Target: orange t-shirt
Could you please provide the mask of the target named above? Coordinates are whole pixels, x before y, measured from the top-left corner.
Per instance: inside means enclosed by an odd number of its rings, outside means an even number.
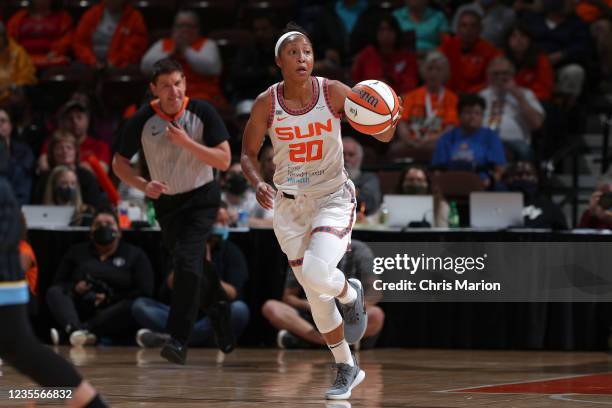
[[[38,292],[38,266],[37,262],[36,257],[32,248],[28,242],[22,240],[19,244],[19,249],[20,255],[24,255],[28,257],[32,260],[32,265],[29,270],[25,271],[25,277],[28,283],[29,288],[32,295],[36,296]]]
[[[553,91],[555,77],[553,68],[547,55],[545,54],[540,54],[535,68],[523,68],[518,71],[515,76],[515,80],[518,85],[532,90],[540,101],[546,101],[550,99]]]
[[[586,1],[581,1],[576,7],[576,13],[584,22],[590,23],[595,21],[600,18],[602,14],[598,7],[594,5],[590,4]],[[612,7],[612,0],[604,0],[606,4],[610,7]]]
[[[423,136],[430,132],[438,133],[450,125],[459,125],[459,120],[457,110],[458,96],[448,89],[445,89],[441,99],[439,94],[430,94],[430,113],[428,116],[427,90],[425,85],[407,94],[403,98],[403,107],[402,120],[409,122],[412,136],[418,137],[417,132]]]
[[[483,89],[487,83],[487,68],[490,62],[496,57],[501,55],[501,51],[485,40],[479,39],[473,47],[466,51],[462,51],[461,40],[456,36],[449,36],[445,36],[439,50],[448,58],[451,70],[451,77],[447,84],[448,87],[455,92],[476,93]]]

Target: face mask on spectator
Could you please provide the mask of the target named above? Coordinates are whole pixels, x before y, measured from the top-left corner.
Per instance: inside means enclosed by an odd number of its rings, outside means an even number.
[[[93,241],[97,244],[101,246],[105,246],[110,244],[115,241],[118,235],[118,230],[106,225],[102,225],[98,227],[93,231]]]
[[[227,240],[227,239],[229,235],[229,227],[224,225],[218,224],[214,224],[212,227],[211,231],[211,235],[213,235],[217,236],[221,238],[221,240]]]
[[[228,192],[235,195],[242,195],[248,188],[248,184],[246,179],[240,174],[231,174],[227,179],[225,187]]]
[[[71,187],[63,187],[59,186],[54,189],[54,193],[57,201],[61,201],[59,202],[65,203],[73,201],[76,196],[76,189]]]
[[[405,185],[404,188],[404,193],[410,195],[422,195],[427,194],[427,187],[423,185]]]
[[[512,191],[521,192],[528,196],[532,196],[536,194],[538,189],[537,182],[531,180],[517,179],[508,184],[508,189]]]

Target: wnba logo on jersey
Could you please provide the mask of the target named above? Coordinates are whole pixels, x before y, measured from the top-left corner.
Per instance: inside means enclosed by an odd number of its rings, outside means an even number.
[[[295,139],[303,139],[321,135],[323,130],[330,132],[332,131],[332,122],[329,118],[325,124],[320,122],[314,122],[308,123],[307,128],[307,133],[303,133],[302,129],[298,126],[288,127],[276,127],[275,132],[279,140],[288,141]]]
[[[323,131],[332,132],[332,120],[328,119],[326,123],[318,122],[314,122],[308,123],[306,130],[302,130],[299,126],[287,127],[275,127],[275,133],[279,140],[286,141],[290,141],[296,139],[304,139],[321,136]],[[316,139],[298,143],[289,144],[289,158],[291,162],[296,163],[308,162],[321,160],[323,155],[323,139]]]

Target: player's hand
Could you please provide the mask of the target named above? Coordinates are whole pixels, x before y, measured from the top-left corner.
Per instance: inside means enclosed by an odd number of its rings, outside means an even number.
[[[257,201],[263,208],[268,209],[273,209],[273,202],[275,194],[275,190],[268,184],[262,181],[263,182],[259,182],[256,188],[256,197]]]
[[[91,288],[91,284],[90,284],[83,280],[81,280],[76,284],[74,289],[75,291],[78,295],[82,295],[89,291]]]
[[[184,147],[189,143],[190,139],[189,137],[183,128],[171,121],[170,125],[167,126],[166,131],[167,136],[171,143],[177,146]]]
[[[160,195],[167,192],[168,188],[166,184],[158,181],[153,180],[153,181],[148,182],[145,188],[145,193],[147,197],[154,199],[159,199]]]

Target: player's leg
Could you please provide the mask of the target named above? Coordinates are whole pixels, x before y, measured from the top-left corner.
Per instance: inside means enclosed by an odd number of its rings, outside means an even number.
[[[313,318],[318,329],[324,339],[334,358],[337,369],[337,376],[334,384],[330,387],[326,393],[326,398],[331,399],[346,399],[350,397],[352,389],[361,383],[365,377],[365,373],[360,369],[355,358],[350,351],[349,345],[345,339],[344,324],[333,297],[313,291],[309,286],[303,286],[310,305]],[[304,279],[301,267],[293,267],[296,278],[301,283]]]
[[[262,314],[274,327],[280,331],[285,330],[311,344],[322,345],[326,344],[323,338],[313,325],[305,319],[301,317],[297,309],[281,301],[272,299],[267,301],[262,308]]]
[[[107,406],[88,382],[83,380],[74,367],[37,340],[32,331],[29,322],[25,305],[0,306],[0,321],[4,327],[8,327],[12,329],[0,332],[0,357],[5,360],[23,374],[29,377],[42,386],[47,387],[57,387],[74,388],[73,398],[70,405],[76,407],[103,407]]]
[[[330,198],[322,201],[317,210],[309,243],[304,255],[302,271],[305,285],[317,292],[337,298],[340,303],[345,325],[345,338],[350,343],[354,343],[360,340],[363,336],[367,326],[367,316],[365,310],[364,294],[361,282],[357,279],[346,279],[344,273],[337,268],[337,264],[344,255],[350,242],[350,236],[355,220],[355,213],[356,201],[354,193],[354,188],[351,182],[347,182],[344,187]]]

